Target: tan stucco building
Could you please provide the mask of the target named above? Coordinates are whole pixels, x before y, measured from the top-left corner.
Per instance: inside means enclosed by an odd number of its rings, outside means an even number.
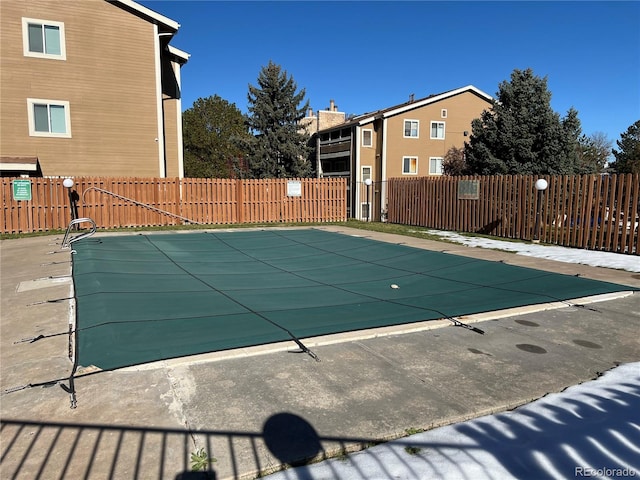
[[[180,28],[177,22],[130,0],[94,0],[72,1],[46,0],[1,0],[0,5],[0,166],[3,175],[183,177],[181,85],[180,69],[189,59],[188,54],[170,45],[170,41]]]
[[[441,175],[444,156],[452,147],[463,148],[465,140],[470,133],[472,120],[481,116],[482,111],[490,109],[493,101],[492,97],[473,86],[468,86],[416,100],[412,97],[405,103],[354,117],[343,123],[320,130],[317,134],[319,141],[318,170],[321,177],[345,177],[349,179],[349,214],[350,218],[379,220],[387,206],[386,180],[390,178]],[[364,183],[371,179],[370,187]]]

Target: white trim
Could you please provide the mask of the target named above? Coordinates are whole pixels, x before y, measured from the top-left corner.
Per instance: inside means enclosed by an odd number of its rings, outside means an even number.
[[[387,119],[382,119],[382,132],[383,140],[382,138],[381,159],[381,188],[380,203],[381,201],[380,209],[381,213],[383,211],[388,203],[387,192],[386,193],[387,187],[387,156],[386,152],[387,142]]]
[[[473,92],[485,100],[490,103],[494,101],[493,97],[480,90],[472,85],[468,85],[457,89],[410,103],[406,103],[394,108],[393,106],[385,112],[382,111],[386,109],[380,109],[375,112],[366,113],[352,120],[359,125],[363,125],[371,122],[378,118],[387,118],[430,104],[443,100],[468,91]]]
[[[23,50],[24,56],[65,61],[66,59],[66,51],[65,30],[64,23],[62,22],[47,20],[22,17]],[[28,24],[38,24],[43,26],[54,26],[59,28],[60,51],[60,55],[50,54],[43,52],[44,53],[30,51],[29,46]]]
[[[444,121],[430,121],[429,128],[429,133],[430,139],[435,140],[444,140],[446,137],[446,122]],[[435,137],[432,135],[433,131],[433,124],[443,124],[443,136],[441,137]]]
[[[372,148],[373,146],[373,129],[362,129],[363,134],[362,137],[362,145],[360,146],[367,148]],[[365,139],[364,132],[370,132],[370,144],[367,145],[363,143]]]
[[[40,137],[67,138],[71,138],[70,102],[68,101],[44,99],[27,98],[27,116],[28,120],[29,136]],[[64,133],[40,132],[35,130],[35,120],[33,106],[36,104],[40,104],[62,106],[64,107],[65,117],[65,124],[66,132]]]
[[[448,92],[421,100],[389,111],[384,113],[382,117],[386,118],[429,104],[434,103],[453,96],[469,91],[476,93],[481,97],[490,102],[494,100],[492,97],[484,92],[471,85],[469,85],[464,87]]]
[[[181,67],[177,62],[172,62],[173,64],[174,73],[178,87],[179,96],[176,100],[176,113],[177,117],[176,122],[177,145],[178,165],[178,175],[181,180],[184,176],[183,140],[182,119],[182,112],[181,99],[182,95],[181,78]]]
[[[360,134],[360,127],[356,127],[355,129],[355,163],[354,167],[355,171],[355,190],[353,199],[352,206],[355,201],[359,201],[360,197],[360,185],[361,181],[360,174],[360,141],[361,143]],[[361,211],[357,211],[355,217],[355,218],[360,220],[361,215]],[[349,167],[351,172],[351,164]]]
[[[376,117],[375,116],[371,116],[358,121],[358,125],[361,126],[371,122],[375,121]]]
[[[166,178],[165,146],[164,129],[163,101],[162,92],[161,63],[161,54],[157,23],[153,25],[154,33],[155,65],[156,79],[156,89],[157,131],[158,158],[159,164],[159,177]]]
[[[0,170],[9,171],[30,171],[35,172],[38,168],[37,163],[4,163],[0,161]]]
[[[173,55],[184,60],[185,62],[183,63],[186,63],[189,59],[191,55],[177,48],[170,45],[168,45],[168,52]]]
[[[442,170],[442,164],[444,161],[444,157],[436,156],[432,156],[434,157],[429,157],[429,168],[428,166],[429,175],[434,176],[439,176],[443,175],[442,171],[438,173],[432,172],[431,167],[431,161],[434,160],[438,159],[440,160],[441,170]]]
[[[159,22],[177,31],[180,27],[179,23],[154,11],[139,4],[132,0],[107,0],[116,4],[120,4],[129,8],[141,14]]]
[[[417,139],[419,138],[420,126],[420,121],[416,119],[403,119],[402,129],[403,137],[404,138],[410,138]],[[416,132],[416,136],[408,135],[406,135],[406,122],[415,122],[417,125]]]
[[[418,170],[419,160],[418,156],[412,155],[408,156],[403,156],[402,159],[402,174],[405,175],[416,175],[418,174]],[[404,165],[405,159],[415,159],[415,167],[416,171],[414,172],[405,172],[404,169]]]

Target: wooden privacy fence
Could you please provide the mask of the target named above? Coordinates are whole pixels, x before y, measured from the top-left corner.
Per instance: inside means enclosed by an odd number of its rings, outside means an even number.
[[[262,180],[150,178],[110,178],[75,177],[72,189],[64,188],[62,178],[1,179],[2,215],[0,222],[0,233],[22,233],[66,229],[71,218],[70,192],[77,204],[78,216],[92,218],[99,228],[162,226],[186,223],[182,218],[189,219],[192,223],[222,224],[277,222],[330,222],[346,220],[346,179],[268,179]],[[14,180],[30,182],[31,199],[20,200],[15,198]],[[102,191],[112,192],[118,196],[110,195]],[[165,215],[157,210],[169,212]],[[138,204],[148,205],[151,209]]]
[[[541,242],[573,247],[640,255],[639,219],[640,213],[640,174],[623,174],[617,175],[550,176],[512,176],[395,178],[388,181],[388,221],[393,223],[464,232],[474,232],[515,239],[533,240],[536,235]],[[548,181],[548,188],[540,194],[534,186],[539,177]],[[535,223],[539,213],[538,229]]]

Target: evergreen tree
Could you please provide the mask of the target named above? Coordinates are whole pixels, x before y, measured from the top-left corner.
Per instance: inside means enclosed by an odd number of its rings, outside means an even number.
[[[521,71],[516,69],[511,75],[511,82],[504,81],[500,84],[496,99],[490,110],[485,110],[479,119],[472,120],[472,135],[465,149],[468,174],[492,175],[497,174],[569,174],[576,173],[578,158],[577,143],[581,133],[581,128],[576,109],[571,108],[563,120],[550,106],[551,94],[548,90],[546,78],[536,77],[531,69]]]
[[[200,98],[195,101],[192,107],[183,113],[183,133],[185,176],[199,178],[227,178],[234,175],[233,168],[244,155],[241,145],[250,136],[242,113],[235,105],[215,95],[206,99]]]
[[[254,136],[248,143],[248,165],[252,176],[256,178],[286,178],[311,176],[311,165],[308,160],[309,150],[308,144],[309,137],[299,128],[299,121],[303,118],[309,106],[307,101],[302,107],[298,106],[303,102],[305,95],[304,89],[296,93],[297,85],[291,76],[279,66],[270,61],[268,65],[262,68],[257,79],[257,86],[249,85],[247,123]]]
[[[630,126],[629,126],[626,132],[621,134],[621,138],[615,142],[620,150],[612,150],[615,160],[612,165],[613,169],[618,173],[640,173],[640,119]]]

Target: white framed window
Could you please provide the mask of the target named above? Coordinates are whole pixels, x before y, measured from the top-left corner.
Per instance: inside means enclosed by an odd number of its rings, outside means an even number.
[[[429,162],[429,174],[432,175],[442,175],[443,171],[442,167],[443,159],[442,157],[430,157]]]
[[[64,23],[60,22],[28,18],[22,18],[23,42],[23,50],[25,56],[62,60],[66,60],[65,34],[64,29]]]
[[[365,147],[372,147],[373,143],[372,137],[373,131],[370,129],[363,129],[362,132],[362,146]]]
[[[366,202],[362,202],[361,205],[361,219],[364,220],[371,220],[370,213],[371,204]]]
[[[419,138],[419,120],[404,120],[404,125],[403,136],[406,138]]]
[[[363,166],[362,169],[362,182],[366,181],[367,179],[371,179],[372,177],[372,167],[368,166]]]
[[[441,109],[441,118],[447,118],[447,109]]]
[[[65,101],[27,98],[29,132],[29,136],[57,137],[66,138],[71,138],[69,101]]]
[[[405,156],[403,159],[403,167],[402,174],[417,174],[418,170],[418,158],[414,157]]]
[[[431,124],[431,133],[430,138],[433,139],[444,139],[445,137],[445,122],[432,121]]]

